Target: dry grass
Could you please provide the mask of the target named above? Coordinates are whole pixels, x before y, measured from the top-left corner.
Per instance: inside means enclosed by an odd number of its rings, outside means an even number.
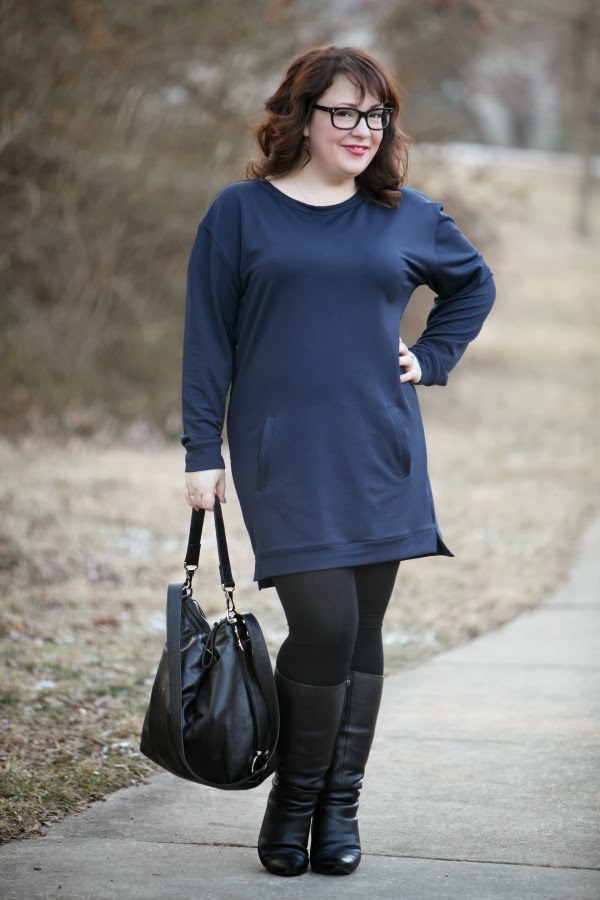
[[[600,268],[592,242],[575,241],[570,232],[572,186],[563,178],[551,192],[539,192],[530,173],[484,173],[458,169],[443,174],[454,187],[484,208],[498,229],[498,241],[489,256],[496,273],[500,295],[486,329],[446,388],[420,390],[429,444],[432,482],[443,535],[458,558],[420,560],[403,563],[386,622],[387,672],[412,664],[491,628],[538,603],[565,573],[583,527],[595,508],[594,446],[597,436],[597,303],[594,295]],[[188,518],[182,495],[182,452],[141,429],[119,440],[50,439],[42,434],[0,444],[1,491],[4,516],[0,546],[3,609],[0,621],[0,651],[3,661],[0,703],[2,707],[0,828],[4,839],[30,835],[66,812],[155,770],[136,752],[141,720],[163,640],[164,595],[168,580],[179,580]],[[225,516],[240,609],[251,608],[262,621],[274,653],[286,631],[275,590],[258,592],[252,580],[253,558],[230,478]],[[220,612],[216,548],[209,514],[196,593],[212,616]],[[416,167],[414,173],[431,193],[444,196],[444,186]]]

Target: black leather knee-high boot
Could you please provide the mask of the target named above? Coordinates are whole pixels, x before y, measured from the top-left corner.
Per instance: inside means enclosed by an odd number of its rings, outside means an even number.
[[[258,853],[262,863],[269,872],[284,876],[299,875],[306,871],[308,864],[308,840],[312,817],[329,768],[344,702],[346,682],[332,686],[314,686],[292,681],[282,676],[276,669],[275,676],[280,708],[279,765],[275,775],[258,841]]]
[[[332,764],[327,774],[324,789],[321,793],[313,819],[311,836],[310,859],[311,868],[320,874],[343,875],[352,873],[360,863],[361,849],[357,817],[359,795],[373,739],[381,700],[384,677],[356,672],[350,672],[344,708],[334,749]]]

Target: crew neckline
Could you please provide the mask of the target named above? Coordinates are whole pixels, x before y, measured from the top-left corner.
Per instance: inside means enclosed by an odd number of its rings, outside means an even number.
[[[343,201],[334,204],[322,205],[314,205],[294,198],[289,196],[263,177],[257,176],[255,180],[280,201],[292,207],[311,214],[326,215],[344,211],[348,209],[352,208],[362,201],[362,197],[360,191],[358,191],[350,197]]]

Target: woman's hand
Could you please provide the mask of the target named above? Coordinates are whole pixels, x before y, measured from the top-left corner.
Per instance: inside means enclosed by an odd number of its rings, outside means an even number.
[[[225,504],[225,469],[220,469],[189,472],[185,473],[185,497],[189,506],[196,510],[203,509],[211,511],[214,509],[215,493],[221,502]]]
[[[413,381],[416,385],[421,380],[422,374],[420,365],[416,356],[410,352],[406,344],[400,338],[399,347],[399,365],[405,369],[404,373],[400,377],[401,382]]]

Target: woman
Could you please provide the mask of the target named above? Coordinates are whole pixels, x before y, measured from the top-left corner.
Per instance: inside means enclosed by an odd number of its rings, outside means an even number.
[[[225,503],[225,469],[221,447],[227,390],[231,384],[227,426],[232,474],[256,561],[254,577],[260,589],[275,586],[288,620],[289,634],[278,653],[275,674],[281,712],[280,759],[258,841],[259,858],[270,873],[300,875],[310,862],[313,871],[347,875],[359,865],[358,796],[374,733],[383,682],[382,623],[401,559],[451,554],[443,542],[436,519],[427,471],[426,450],[415,385],[442,385],[485,320],[495,297],[492,275],[484,260],[437,203],[406,185],[406,142],[397,122],[402,98],[384,66],[360,49],[330,46],[307,51],[293,60],[280,86],[266,104],[268,115],[255,132],[263,157],[247,165],[247,180],[228,185],[216,195],[200,224],[190,258],[183,366],[183,407],[187,502],[194,508],[214,509],[215,495]],[[425,282],[438,294],[423,334],[410,349],[399,338],[400,319],[414,289]]]

